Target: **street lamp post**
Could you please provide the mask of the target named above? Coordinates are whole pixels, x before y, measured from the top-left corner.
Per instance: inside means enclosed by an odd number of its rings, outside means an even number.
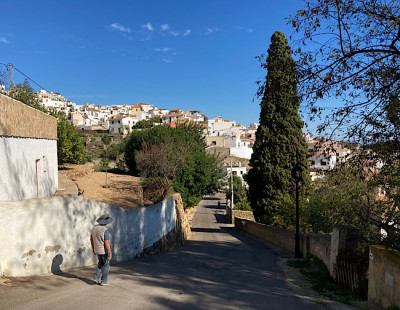
[[[301,258],[300,245],[299,221],[299,185],[301,176],[301,172],[304,170],[297,164],[292,168],[291,173],[292,171],[292,176],[295,180],[296,184],[296,223],[295,244],[295,257],[297,258]]]

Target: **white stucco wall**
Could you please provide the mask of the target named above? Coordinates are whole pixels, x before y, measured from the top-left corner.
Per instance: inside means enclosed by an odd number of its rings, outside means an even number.
[[[142,250],[151,246],[174,228],[176,224],[175,202],[173,197],[155,205],[143,208],[126,209],[72,195],[65,195],[46,198],[17,201],[0,201],[0,276],[24,276],[45,274],[85,266],[91,266],[97,264],[97,258],[92,252],[90,242],[90,235],[92,227],[96,224],[96,220],[100,215],[107,213],[115,220],[108,225],[110,233],[110,241],[113,254],[112,263],[129,260],[140,254]]]
[[[5,200],[15,200],[37,198],[37,183],[38,189],[39,197],[46,197],[51,196],[57,191],[58,185],[57,140],[27,138],[23,138],[0,136],[0,201]],[[36,160],[39,159],[37,163],[37,180],[36,177]]]
[[[234,147],[230,148],[230,155],[241,158],[251,159],[251,156],[253,152],[253,149],[251,148],[232,148]]]

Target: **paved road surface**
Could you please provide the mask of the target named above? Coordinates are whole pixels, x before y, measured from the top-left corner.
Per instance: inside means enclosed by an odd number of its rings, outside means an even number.
[[[0,286],[0,309],[50,309],[54,310],[65,309],[326,309],[324,305],[311,303],[306,297],[297,296],[285,283],[284,276],[277,266],[277,257],[269,247],[235,230],[232,226],[223,223],[223,211],[216,209],[218,198],[212,197],[202,201],[198,207],[193,220],[193,238],[188,244],[171,251],[111,266],[109,278],[109,286],[98,286],[91,281],[95,268],[82,269],[57,275],[17,279],[13,286]]]

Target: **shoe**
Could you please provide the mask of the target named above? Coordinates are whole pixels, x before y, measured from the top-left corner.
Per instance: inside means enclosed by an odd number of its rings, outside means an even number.
[[[95,284],[99,284],[102,282],[99,280],[93,279],[93,280]]]
[[[107,286],[109,284],[107,283],[100,283],[101,286]]]

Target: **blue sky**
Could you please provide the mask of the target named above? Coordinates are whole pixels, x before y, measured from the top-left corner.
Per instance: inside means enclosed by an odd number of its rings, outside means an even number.
[[[68,99],[79,104],[90,102],[103,105],[145,103],[153,104],[160,108],[176,108],[200,110],[209,118],[219,116],[246,125],[259,120],[259,101],[252,102],[257,88],[255,81],[266,74],[254,57],[267,51],[271,35],[277,30],[284,32],[288,38],[293,30],[286,23],[285,18],[303,7],[302,0],[256,0],[246,1],[242,0],[102,1],[6,1],[2,3],[0,13],[0,63],[11,63],[49,91],[59,92]],[[15,77],[18,83],[25,78],[16,72]],[[35,90],[40,88],[31,83]]]

